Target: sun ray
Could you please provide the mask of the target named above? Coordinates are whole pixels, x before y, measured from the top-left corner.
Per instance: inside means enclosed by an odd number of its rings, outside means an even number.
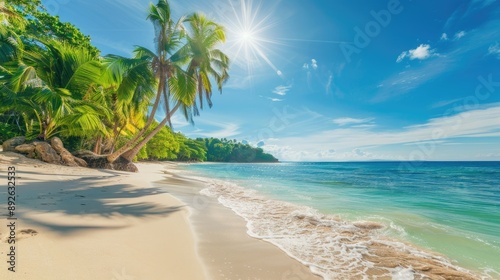
[[[229,8],[221,11],[222,24],[226,27],[228,36],[226,50],[235,65],[244,69],[250,74],[257,68],[263,64],[268,66],[279,75],[281,72],[270,59],[268,53],[272,44],[281,44],[277,40],[269,39],[267,33],[276,23],[273,17],[273,9],[268,9],[264,12],[262,6],[262,2],[247,0],[234,1],[228,0],[227,4]]]

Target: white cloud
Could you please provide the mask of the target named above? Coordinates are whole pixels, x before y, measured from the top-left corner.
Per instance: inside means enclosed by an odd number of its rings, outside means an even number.
[[[493,38],[498,35],[500,20],[493,20],[481,28],[469,31],[465,37],[461,39],[460,44],[452,44],[451,48],[445,53],[440,54],[434,53],[435,58],[425,63],[421,63],[418,65],[413,65],[412,68],[398,73],[393,74],[384,80],[377,82],[384,85],[378,92],[372,100],[372,102],[381,102],[393,97],[408,93],[432,79],[436,78],[445,73],[448,73],[457,69],[464,68],[465,64],[460,62],[469,59],[475,59],[480,52],[484,53],[485,50],[495,42]]]
[[[454,37],[456,41],[457,40],[460,39],[466,35],[466,32],[464,31],[459,31],[461,32],[457,32]]]
[[[440,36],[440,40],[441,40],[445,41],[449,39],[447,34],[446,33],[442,33],[441,38]]]
[[[421,44],[420,46],[415,49],[411,50],[409,50],[409,56],[411,60],[418,59],[423,60],[428,58],[432,55],[433,51],[434,50],[430,50],[430,45],[426,44]]]
[[[421,44],[421,45],[414,49],[407,51],[402,52],[398,57],[396,61],[399,63],[400,62],[405,58],[407,57],[411,60],[417,59],[422,60],[426,59],[432,56],[433,55],[435,55],[434,50],[430,49],[430,45],[426,44]]]
[[[318,68],[317,60],[313,58],[312,60],[311,58],[311,62],[310,64],[308,63],[304,63],[302,68],[306,70],[312,69],[315,70]]]
[[[359,119],[347,117],[342,117],[344,118],[338,118],[333,120],[334,123],[339,125],[342,126],[354,124],[359,124],[368,123],[374,120],[374,118],[369,118]]]
[[[274,102],[279,102],[283,101],[283,99],[273,98],[267,98],[270,100]]]
[[[495,43],[495,44],[490,46],[488,49],[488,53],[489,55],[493,55],[497,57],[499,60],[500,58],[500,45],[499,43]]]
[[[204,120],[205,121],[199,121],[212,126],[212,127],[219,128],[220,129],[208,132],[202,131],[204,130],[199,130],[193,134],[204,137],[211,138],[209,137],[220,138],[226,138],[235,136],[240,134],[239,127],[240,129],[239,125],[232,123],[221,123]]]
[[[291,88],[291,86],[280,86],[276,87],[273,91],[273,93],[274,93],[281,96],[285,96],[287,93]]]
[[[311,61],[311,66],[315,71],[318,67],[317,60],[313,59]]]
[[[500,104],[496,103],[494,107],[484,108],[466,111],[457,114],[431,119],[421,124],[409,126],[394,130],[383,131],[373,128],[344,127],[305,136],[290,137],[266,141],[266,145],[277,145],[272,149],[281,160],[311,160],[318,159],[317,154],[329,149],[335,149],[336,153],[332,156],[331,160],[339,160],[360,159],[362,155],[367,159],[388,159],[388,157],[402,157],[408,159],[417,154],[425,156],[417,159],[442,159],[446,157],[466,159],[472,154],[488,149],[492,152],[499,152],[498,147],[491,150],[500,137]],[[489,145],[477,145],[477,141],[463,139],[480,138],[492,139]],[[457,155],[456,145],[446,146],[448,142],[456,143],[460,141],[460,151]],[[346,124],[350,118],[345,118]]]

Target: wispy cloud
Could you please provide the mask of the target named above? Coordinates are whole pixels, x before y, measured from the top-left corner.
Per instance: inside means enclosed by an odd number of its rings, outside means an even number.
[[[274,102],[279,102],[283,101],[283,99],[275,98],[267,98],[270,100]]]
[[[465,36],[466,34],[466,32],[464,31],[460,31],[458,32],[454,35],[454,39],[457,40],[458,40]]]
[[[435,59],[430,60],[422,64],[392,75],[384,80],[378,82],[377,85],[383,84],[371,102],[381,102],[393,97],[405,94],[427,82],[428,81],[448,72],[453,71],[465,65],[463,62],[476,59],[477,55],[482,51],[483,55],[485,50],[493,44],[492,39],[500,37],[500,20],[496,19],[477,29],[469,31],[459,42],[455,42],[447,53],[436,54]]]
[[[445,41],[449,39],[447,34],[446,33],[442,33],[441,38],[440,36],[440,40],[441,40]]]
[[[325,131],[307,136],[284,138],[274,141],[266,141],[270,145],[278,145],[273,149],[277,151],[283,147],[281,156],[286,157],[289,153],[294,158],[303,158],[312,157],[316,154],[327,149],[336,149],[338,158],[344,153],[368,150],[383,150],[391,146],[391,150],[403,148],[407,144],[414,144],[406,146],[409,151],[414,147],[426,142],[428,150],[430,146],[450,142],[456,143],[462,139],[484,137],[497,140],[500,135],[500,104],[493,107],[466,111],[453,115],[431,119],[424,123],[401,128],[400,130],[381,131],[374,128],[361,128],[349,127]],[[370,158],[378,158],[381,156],[374,153]],[[462,140],[462,145],[474,145]],[[346,117],[346,123],[353,123],[348,121]],[[429,154],[433,151],[427,151]]]
[[[447,106],[448,105],[456,103],[463,100],[463,98],[457,98],[455,99],[447,100],[443,100],[439,102],[432,104],[429,108],[431,109],[435,109]]]
[[[334,78],[333,74],[330,74],[328,78],[328,80],[326,84],[325,91],[326,89],[326,94],[330,94],[331,92],[331,87],[333,82],[333,78]]]
[[[407,57],[411,60],[417,59],[422,60],[424,60],[430,57],[435,54],[435,50],[431,49],[430,45],[426,44],[422,44],[417,47],[417,48],[402,52],[398,57],[396,61],[398,63],[405,59]]]
[[[281,96],[285,96],[292,87],[293,86],[287,86],[279,85],[281,86],[277,86],[273,91],[273,93],[274,93]]]
[[[232,123],[217,122],[200,119],[199,123],[204,125],[206,127],[211,127],[210,131],[202,130],[198,130],[190,134],[190,136],[195,136],[221,138],[226,138],[236,136],[241,134],[240,130],[240,126],[238,124]]]
[[[500,45],[499,43],[495,43],[494,45],[489,46],[488,51],[488,55],[493,55],[497,57],[499,60],[500,58]]]
[[[362,118],[364,119],[345,117],[341,117],[343,118],[338,118],[333,120],[333,123],[337,124],[341,126],[356,124],[360,124],[372,122],[375,119],[373,118]]]

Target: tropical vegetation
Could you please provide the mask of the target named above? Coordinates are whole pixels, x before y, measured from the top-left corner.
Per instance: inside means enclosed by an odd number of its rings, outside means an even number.
[[[48,14],[40,0],[0,0],[0,133],[0,142],[20,134],[28,139],[47,140],[55,136],[61,137],[70,150],[86,149],[104,157],[110,163],[120,160],[146,159],[196,161],[276,161],[272,156],[264,154],[261,149],[231,141],[216,139],[190,139],[179,133],[172,132],[170,120],[175,112],[182,113],[189,122],[199,115],[205,104],[211,107],[213,87],[222,92],[223,85],[228,80],[229,58],[219,48],[225,41],[224,28],[200,13],[194,13],[176,20],[172,19],[169,1],[162,0],[150,5],[147,19],[152,23],[155,33],[153,50],[140,46],[136,47],[131,58],[111,54],[101,57],[98,49],[91,44],[90,37],[85,35],[71,23],[62,23],[58,17]]]

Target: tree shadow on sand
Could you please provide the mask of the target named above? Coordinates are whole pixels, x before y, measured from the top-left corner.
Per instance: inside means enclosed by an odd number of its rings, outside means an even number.
[[[163,189],[152,187],[138,188],[132,185],[122,183],[103,186],[99,185],[108,178],[112,179],[117,176],[124,176],[122,172],[104,171],[109,176],[80,176],[74,177],[70,174],[51,174],[55,180],[39,182],[29,179],[34,175],[48,176],[42,172],[23,172],[19,174],[18,186],[16,192],[16,217],[21,221],[37,226],[44,227],[64,235],[94,229],[119,229],[128,225],[117,224],[113,217],[159,218],[167,216],[172,213],[182,210],[183,206],[170,206],[160,203],[146,202],[140,197],[159,195],[167,192]],[[38,216],[45,213],[56,213],[63,214],[64,220],[60,223],[46,222]],[[0,205],[4,210],[0,213],[6,216],[6,207],[1,206],[7,201],[6,187],[4,192],[0,192]],[[92,225],[92,217],[100,221],[97,225]],[[109,218],[109,225],[105,222]],[[4,174],[1,177],[6,180]]]

